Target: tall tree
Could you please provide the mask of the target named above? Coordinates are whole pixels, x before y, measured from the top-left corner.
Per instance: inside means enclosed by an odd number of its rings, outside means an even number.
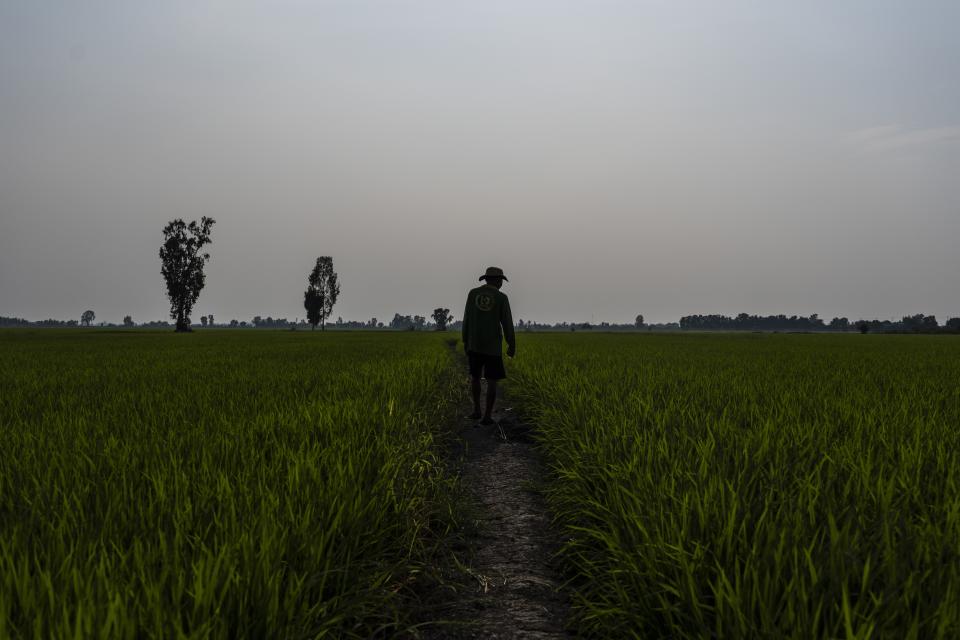
[[[446,308],[438,308],[433,311],[432,316],[433,319],[436,324],[437,331],[447,331],[447,324],[453,321],[453,317],[450,313],[450,310]]]
[[[642,314],[638,314],[635,319],[635,327],[639,329],[643,327],[644,325],[644,317]]]
[[[123,325],[127,327],[133,327],[135,323],[130,315],[126,315],[123,319]]]
[[[331,314],[338,297],[340,290],[337,274],[334,270],[332,256],[322,256],[317,258],[315,265],[308,277],[308,287],[304,294],[304,306],[307,312],[307,318],[313,329],[319,324],[325,331],[325,321]]]
[[[81,316],[81,323],[85,326],[89,327],[95,319],[95,312],[91,310],[85,310]]]
[[[163,229],[164,241],[159,253],[162,264],[162,273],[166,283],[168,297],[170,301],[170,315],[176,322],[175,332],[190,332],[189,315],[205,283],[204,265],[211,259],[209,253],[201,253],[202,248],[211,242],[210,232],[215,220],[204,215],[199,225],[195,220],[187,224],[181,219],[174,219]]]

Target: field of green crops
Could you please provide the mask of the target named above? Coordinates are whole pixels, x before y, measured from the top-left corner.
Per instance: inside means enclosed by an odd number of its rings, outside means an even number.
[[[201,331],[194,333],[76,330],[0,331],[0,637],[364,637],[402,633],[417,621],[416,601],[458,519],[458,488],[441,465],[451,420],[464,390],[459,354],[446,344],[452,333]],[[507,389],[532,424],[550,470],[546,491],[565,545],[560,555],[574,607],[573,627],[580,635],[604,638],[960,638],[960,341],[953,336],[582,334],[521,334]]]
[[[539,438],[553,472],[548,495],[566,542],[563,551],[579,632],[600,637],[778,638],[960,638],[960,340],[950,336],[676,335],[520,335],[520,354],[509,388],[539,429]]]
[[[437,426],[446,423],[460,377],[452,375],[453,351],[436,334],[403,334],[211,331],[179,336],[168,332],[13,330],[0,332],[0,637],[314,637],[322,635],[368,637],[379,630],[401,630],[408,621],[411,592],[451,519],[449,483],[438,470]]]

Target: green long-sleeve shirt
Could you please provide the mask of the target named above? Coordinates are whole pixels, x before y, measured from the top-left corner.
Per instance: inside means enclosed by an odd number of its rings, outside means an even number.
[[[509,301],[506,295],[493,286],[484,285],[473,289],[469,292],[463,317],[462,328],[462,338],[467,350],[478,353],[497,356],[502,355],[502,341],[505,337],[508,346],[515,349],[515,334]]]

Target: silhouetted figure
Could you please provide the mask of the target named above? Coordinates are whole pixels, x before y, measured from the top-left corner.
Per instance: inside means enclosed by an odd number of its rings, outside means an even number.
[[[481,423],[486,425],[493,424],[492,413],[496,397],[497,381],[506,377],[502,354],[502,342],[505,337],[508,347],[507,356],[514,357],[516,349],[515,334],[508,297],[500,291],[503,282],[507,280],[501,268],[488,267],[484,275],[478,279],[487,281],[484,285],[473,289],[469,292],[462,323],[462,337],[471,375],[474,411],[469,418],[480,419],[481,377],[487,380],[486,404]]]

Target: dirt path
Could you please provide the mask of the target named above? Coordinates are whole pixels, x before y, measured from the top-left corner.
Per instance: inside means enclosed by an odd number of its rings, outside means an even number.
[[[509,407],[509,402],[500,399],[494,416],[499,424],[492,426],[475,426],[477,422],[464,417],[456,427],[459,435],[459,470],[467,495],[474,501],[476,512],[462,533],[466,541],[468,566],[460,570],[461,577],[470,584],[461,588],[454,599],[435,612],[432,618],[448,620],[449,624],[424,628],[424,638],[542,639],[572,637],[563,630],[568,608],[564,596],[558,591],[561,582],[551,563],[558,546],[543,498],[536,489],[543,481],[542,463],[529,438],[529,428]],[[468,404],[462,408],[461,416],[466,416],[472,408]]]

